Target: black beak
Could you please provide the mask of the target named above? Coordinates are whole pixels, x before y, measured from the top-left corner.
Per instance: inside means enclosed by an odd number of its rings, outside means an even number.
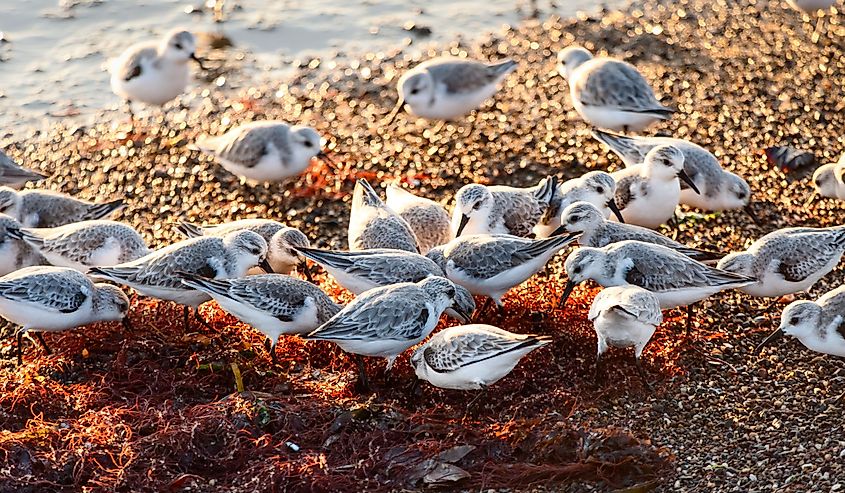
[[[312,283],[314,282],[309,268],[305,260],[303,258],[298,265],[298,269],[303,273],[307,280],[308,281]]]
[[[558,307],[560,309],[564,307],[566,302],[574,289],[577,285],[577,283],[571,280],[568,280],[563,294],[559,302]]]
[[[624,217],[623,217],[621,212],[616,204],[614,199],[610,199],[606,204],[609,209],[610,207],[610,209],[619,221],[621,223],[625,223]]]
[[[338,166],[337,162],[332,159],[328,154],[322,151],[320,151],[317,155],[316,157],[320,159],[327,164],[332,168],[336,169],[339,167]]]
[[[466,214],[462,215],[460,223],[456,233],[456,237],[462,236],[461,235],[468,222],[470,218]]]
[[[678,178],[682,180],[692,188],[697,194],[701,194],[699,189],[693,181],[686,172],[683,168],[678,174]]]
[[[758,217],[755,212],[751,202],[749,202],[743,209],[749,216],[754,224],[756,225],[760,225],[760,222]]]
[[[204,70],[208,70],[207,69],[203,64],[203,60],[198,57],[195,53],[192,53],[190,57],[193,60],[199,65],[200,69]]]
[[[568,231],[565,224],[562,224],[552,232],[549,236],[549,238],[568,233]]]
[[[784,336],[783,331],[779,328],[773,332],[754,349],[754,354],[759,354],[763,347],[773,342],[778,340]]]
[[[266,258],[263,258],[257,265],[267,273],[274,273],[274,271],[271,266],[269,262]]]
[[[465,313],[464,311],[453,304],[451,307],[452,309],[459,318],[461,323],[467,324],[471,322],[470,316]]]

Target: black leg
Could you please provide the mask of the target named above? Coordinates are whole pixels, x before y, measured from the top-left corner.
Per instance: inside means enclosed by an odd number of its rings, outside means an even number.
[[[370,386],[366,371],[365,364],[362,355],[355,355],[356,362],[358,367],[359,373],[358,388],[363,392],[367,392],[370,390]]]
[[[487,386],[480,384],[481,388],[473,399],[468,403],[467,408],[467,413],[473,406],[482,396],[486,395]]]
[[[643,384],[651,391],[653,389],[647,378],[647,375],[642,364],[641,360],[636,355],[636,353],[634,353],[635,364],[637,368],[638,372]]]
[[[482,304],[481,308],[477,310],[476,314],[476,318],[480,318],[488,309],[493,301],[492,298],[488,297],[487,298],[483,304]]]
[[[603,380],[602,362],[603,358],[603,354],[598,354],[596,358],[593,378],[595,384],[598,388]]]
[[[271,360],[273,364],[278,364],[278,362],[275,351],[275,344],[268,336],[265,340],[265,349],[270,354]]]
[[[42,334],[39,332],[34,332],[36,338],[40,344],[41,344],[45,351],[47,355],[53,354],[43,338]]]
[[[199,307],[195,307],[193,311],[194,311],[194,315],[195,319],[201,323],[202,325],[208,329],[213,331],[214,329],[201,315],[199,309]]]
[[[128,315],[129,314],[125,315],[121,323],[126,331],[129,332],[133,332],[133,328]]]
[[[16,342],[17,350],[17,362],[18,366],[22,366],[22,352],[23,334],[23,330],[18,330],[16,334],[17,344]]]
[[[189,317],[190,307],[186,306],[183,306],[183,322],[184,328],[186,331],[190,328],[189,321]]]
[[[694,311],[694,307],[692,303],[686,307],[686,326],[685,333],[687,338],[691,337],[692,321]]]
[[[499,317],[499,318],[503,318],[505,313],[505,310],[503,305],[499,304],[497,304],[497,313]]]
[[[623,133],[628,134],[629,132],[629,127],[628,125],[624,125],[623,128]]]

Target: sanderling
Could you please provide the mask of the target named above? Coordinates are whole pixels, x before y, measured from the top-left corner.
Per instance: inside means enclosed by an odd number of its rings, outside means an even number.
[[[86,273],[90,267],[103,266],[111,266],[132,261],[147,255],[150,251],[141,235],[130,226],[119,222],[103,220],[77,222],[53,228],[27,228],[9,231],[11,236],[23,241],[32,247],[54,266],[71,268]]]
[[[612,176],[602,171],[594,171],[585,174],[578,178],[569,180],[559,185],[552,198],[548,207],[539,222],[534,228],[534,233],[541,238],[551,236],[556,229],[561,226],[561,212],[570,205],[579,201],[589,202],[596,206],[607,218],[612,212],[618,220],[624,222],[623,218],[615,203],[616,183]]]
[[[326,340],[336,343],[345,351],[357,355],[361,386],[368,387],[367,377],[361,356],[383,357],[387,359],[387,371],[391,368],[397,356],[424,339],[433,331],[445,309],[454,305],[455,285],[443,277],[429,277],[417,283],[403,283],[372,289],[357,297],[327,322],[303,338],[305,339]]]
[[[662,105],[657,99],[648,83],[635,67],[626,62],[606,57],[594,58],[589,51],[579,46],[570,46],[558,52],[558,72],[568,81],[573,106],[583,120],[590,124],[603,128],[620,131],[640,131],[658,120],[669,119],[675,110]]]
[[[507,235],[471,235],[458,237],[445,245],[432,249],[427,256],[436,262],[450,280],[466,288],[471,294],[488,296],[498,307],[502,307],[501,297],[512,288],[520,284],[542,269],[553,256],[576,239],[578,235],[562,235],[549,238],[536,240]]]
[[[266,347],[273,361],[276,362],[275,347],[279,337],[284,334],[301,334],[311,332],[334,316],[341,308],[316,286],[308,282],[280,274],[270,274],[258,275],[237,279],[212,279],[197,275],[181,273],[180,277],[186,286],[209,295],[225,310],[261,332],[267,337]]]
[[[176,228],[189,239],[202,236],[215,236],[222,237],[234,231],[249,230],[261,235],[268,244],[268,252],[267,259],[274,273],[289,274],[299,266],[310,280],[310,274],[294,247],[310,247],[310,242],[306,235],[296,228],[287,226],[277,221],[266,219],[243,219],[211,226],[202,226],[182,221]]]
[[[663,319],[659,300],[654,293],[634,285],[606,287],[593,300],[588,317],[593,323],[598,340],[596,363],[597,375],[602,357],[609,347],[633,347],[636,367],[644,384],[650,387],[640,359],[642,352]]]
[[[402,250],[419,253],[418,241],[409,223],[385,204],[372,187],[365,179],[359,179],[356,184],[353,195],[348,231],[348,242],[350,251],[381,248]]]
[[[25,267],[41,265],[45,265],[49,262],[33,248],[25,242],[18,239],[18,233],[21,227],[20,223],[13,218],[4,214],[0,214],[0,276],[5,275]]]
[[[396,182],[386,188],[386,205],[406,220],[414,232],[419,243],[420,253],[425,254],[433,247],[447,243],[451,238],[449,214],[443,206],[432,200],[418,196],[400,187]]]
[[[812,199],[817,195],[821,197],[832,198],[845,199],[845,154],[843,154],[837,163],[829,163],[819,166],[815,171],[812,177],[812,181],[815,189]],[[811,199],[806,205],[813,201]]]
[[[718,260],[723,255],[716,253],[689,247],[647,228],[629,224],[623,224],[606,220],[604,216],[593,204],[586,202],[576,202],[565,209],[561,216],[562,225],[555,234],[562,233],[564,230],[571,233],[582,233],[578,240],[579,245],[600,248],[616,242],[628,240],[634,240],[666,246],[697,260],[702,261]]]
[[[497,92],[499,83],[518,66],[513,60],[505,60],[488,64],[480,61],[451,57],[440,57],[421,63],[401,76],[398,83],[399,100],[385,121],[387,125],[391,124],[399,112],[406,103],[412,114],[419,117],[428,119],[451,120],[459,118],[478,108],[481,104]]]
[[[83,274],[72,269],[49,266],[32,266],[15,271],[0,278],[0,316],[21,327],[17,334],[18,364],[22,364],[22,337],[28,330],[37,331],[36,336],[49,354],[49,350],[39,332],[44,331],[61,331],[100,321],[123,321],[129,307],[129,299],[118,287],[106,284],[96,284]]]
[[[136,101],[161,106],[182,94],[189,83],[190,75],[188,64],[189,60],[194,60],[203,68],[201,61],[195,54],[195,40],[193,35],[186,31],[176,30],[170,32],[157,42],[144,42],[133,45],[112,61],[110,69],[112,91],[127,102],[131,114],[131,103]]]
[[[199,149],[215,157],[227,171],[252,183],[272,182],[281,181],[298,175],[308,167],[312,158],[316,157],[331,162],[321,148],[321,137],[313,128],[306,126],[292,126],[280,121],[257,121],[238,126],[217,137],[207,137],[196,144]]]
[[[551,342],[551,337],[529,334],[520,334],[512,333],[494,326],[481,324],[473,324],[446,328],[439,332],[412,354],[410,361],[418,378],[427,381],[433,385],[442,388],[460,390],[482,390],[498,381],[510,373],[521,359],[530,352]]]
[[[716,265],[720,269],[756,278],[758,281],[740,289],[751,296],[772,297],[810,290],[816,282],[834,269],[839,263],[845,251],[845,226],[828,228],[784,228],[765,235],[756,241],[744,252],[735,252],[727,255]]]
[[[0,149],[0,185],[4,186],[8,186],[15,189],[19,189],[27,182],[44,180],[48,176],[39,172],[22,167]]]
[[[557,187],[557,179],[552,175],[540,181],[537,186],[526,188],[518,188],[506,186],[487,186],[480,184],[470,184],[463,187],[456,193],[451,226],[454,238],[465,234],[509,234],[524,237],[530,235],[533,229],[542,218],[555,194]]]
[[[184,305],[184,322],[187,329],[189,308],[194,308],[194,316],[205,325],[208,324],[199,315],[197,308],[201,304],[211,299],[207,294],[187,287],[181,281],[177,273],[192,274],[210,278],[235,278],[244,276],[249,269],[257,265],[270,270],[266,260],[267,244],[261,236],[251,231],[234,231],[223,237],[205,237],[183,240],[149,254],[134,261],[109,267],[94,267],[89,271],[92,276],[101,277],[132,288],[144,295]]]
[[[796,337],[807,348],[817,352],[841,357],[845,357],[845,285],[826,293],[814,302],[805,300],[796,301],[786,306],[781,315],[781,323],[778,329],[771,334],[755,348],[755,352],[761,351],[763,347],[785,335]]]
[[[596,130],[592,132],[593,137],[601,142],[619,157],[627,167],[634,166],[644,161],[648,152],[658,145],[671,145],[681,150],[684,156],[684,170],[700,192],[696,192],[685,182],[680,183],[681,190],[679,202],[706,211],[719,211],[743,208],[756,222],[756,217],[750,204],[751,198],[751,190],[747,182],[737,175],[722,168],[717,158],[710,152],[698,145],[686,140],[668,137],[627,136]]]
[[[683,168],[684,156],[678,148],[669,145],[665,146],[661,145],[654,148],[647,154],[643,163],[611,173],[617,184],[615,199],[616,204],[627,223],[651,228],[657,228],[673,216],[679,203],[680,191],[680,180],[684,181],[697,191],[697,187],[690,179]]]
[[[610,244],[604,248],[581,247],[568,256],[564,265],[568,280],[559,306],[563,306],[576,285],[590,279],[605,287],[633,284],[655,293],[662,309],[687,306],[687,332],[691,329],[692,304],[723,290],[738,288],[754,283],[756,279],[743,275],[725,271],[703,264],[665,246],[631,240]]]
[[[446,277],[441,268],[432,260],[422,255],[401,250],[381,249],[364,250],[354,252],[332,251],[306,248],[295,249],[304,257],[320,265],[342,286],[357,295],[374,288],[400,283],[417,282],[431,276]],[[455,304],[459,312],[471,316],[476,308],[472,295],[462,286],[456,285]],[[461,319],[455,310],[449,308],[446,313],[455,319]]]
[[[0,187],[0,211],[18,220],[24,227],[45,228],[56,227],[80,221],[102,219],[125,206],[123,198],[104,203],[92,203],[53,191],[33,189],[18,191],[8,187]]]

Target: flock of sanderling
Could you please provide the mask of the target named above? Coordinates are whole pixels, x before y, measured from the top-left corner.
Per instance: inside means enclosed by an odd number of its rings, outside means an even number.
[[[146,296],[182,304],[187,329],[191,307],[198,322],[206,324],[196,307],[209,300],[266,335],[268,352],[275,361],[275,343],[283,334],[332,342],[357,357],[361,384],[368,384],[362,356],[386,358],[388,370],[399,355],[428,339],[409,357],[418,377],[442,388],[482,389],[508,374],[525,354],[548,343],[550,337],[512,333],[493,326],[469,323],[472,314],[494,305],[501,312],[503,295],[544,268],[551,258],[577,241],[579,247],[565,258],[566,283],[560,308],[578,284],[590,279],[605,288],[594,299],[588,315],[598,336],[598,362],[609,346],[633,347],[638,370],[648,386],[640,356],[663,318],[660,310],[687,306],[689,331],[693,304],[724,290],[738,289],[754,297],[777,297],[806,291],[838,265],[845,250],[845,227],[780,229],[761,237],[747,251],[728,254],[686,246],[653,230],[672,218],[679,203],[707,211],[745,208],[754,218],[749,185],[742,177],[723,169],[712,153],[694,143],[674,138],[624,135],[673,116],[674,110],[660,102],[645,79],[633,65],[570,45],[558,54],[558,71],[568,82],[574,110],[596,129],[592,135],[620,158],[625,167],[613,173],[595,171],[561,183],[552,174],[529,188],[472,183],[457,190],[451,214],[439,203],[389,183],[385,199],[364,179],[356,183],[351,207],[347,251],[316,250],[301,231],[269,219],[249,219],[213,226],[178,224],[186,239],[152,251],[138,232],[127,225],[104,219],[123,205],[122,201],[91,203],[45,190],[15,190],[24,183],[45,178],[0,155],[0,245],[0,316],[19,326],[17,346],[20,364],[23,335],[31,330],[46,347],[39,331],[65,330],[98,321],[125,321],[131,302],[122,289],[92,279],[107,280]],[[408,71],[398,81],[399,100],[384,122],[391,123],[404,108],[420,118],[450,120],[462,117],[495,95],[501,82],[518,67],[513,60],[490,63],[458,58],[435,58]],[[315,129],[273,121],[252,122],[195,143],[232,173],[252,182],[280,181],[300,174],[314,157],[327,158]],[[196,59],[194,36],[177,30],[156,43],[135,45],[116,59],[111,70],[113,91],[130,103],[163,104],[183,94],[190,77],[188,62]],[[794,301],[783,310],[780,327],[757,348],[787,333],[812,350],[845,357],[845,285],[813,301]],[[821,196],[845,198],[845,160],[819,168],[812,180]],[[318,265],[357,298],[342,307],[311,282],[307,260]],[[444,313],[468,325],[446,328],[429,339]],[[487,298],[484,307],[477,311],[473,295]],[[289,275],[296,270],[309,281]]]

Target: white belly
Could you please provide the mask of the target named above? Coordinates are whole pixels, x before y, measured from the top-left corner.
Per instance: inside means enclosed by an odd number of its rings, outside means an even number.
[[[45,331],[57,331],[71,329],[84,325],[92,321],[91,311],[92,303],[89,298],[77,311],[70,313],[55,312],[41,309],[34,305],[24,302],[18,302],[0,298],[0,315],[11,322],[24,328]]]
[[[573,106],[584,121],[593,125],[601,128],[620,132],[625,130],[637,132],[641,131],[655,122],[663,118],[654,115],[622,111],[605,107],[583,105],[573,96]]]
[[[447,262],[445,272],[450,280],[466,288],[471,294],[488,296],[501,305],[501,297],[511,289],[525,281],[541,269],[557,251],[553,251],[531,260],[521,265],[498,274],[488,279],[481,279],[469,276],[462,270],[456,268],[452,262]]]
[[[140,102],[160,106],[184,93],[189,81],[190,75],[187,63],[176,64],[164,63],[158,71],[147,66],[142,70],[142,74],[128,81],[123,80],[119,75],[114,74],[111,79],[112,90],[119,96],[127,100]]]
[[[680,188],[676,180],[673,184],[663,184],[651,187],[651,193],[645,198],[639,197],[632,201],[622,212],[625,222],[631,224],[653,229],[658,228],[672,217],[678,204]],[[609,220],[616,220],[615,216]]]
[[[655,326],[618,315],[612,312],[602,312],[594,321],[594,328],[599,339],[598,353],[603,354],[606,345],[616,347],[634,347],[638,357],[656,330]]]
[[[752,296],[763,297],[769,297],[782,296],[803,291],[809,291],[815,283],[830,272],[838,265],[841,260],[841,254],[834,257],[821,269],[801,282],[791,282],[784,279],[780,274],[772,273],[767,273],[761,281],[739,289]]]
[[[437,94],[432,105],[424,104],[420,104],[412,106],[408,104],[411,113],[416,116],[428,119],[447,120],[453,120],[464,116],[481,106],[482,103],[494,95],[497,90],[497,84],[490,84],[477,91],[455,95],[447,95],[442,87],[437,87]]]
[[[477,390],[495,383],[510,373],[522,357],[535,348],[531,347],[509,353],[461,368],[454,371],[442,373],[432,370],[424,361],[415,371],[418,377],[427,381],[433,385],[442,388],[460,390]]]

